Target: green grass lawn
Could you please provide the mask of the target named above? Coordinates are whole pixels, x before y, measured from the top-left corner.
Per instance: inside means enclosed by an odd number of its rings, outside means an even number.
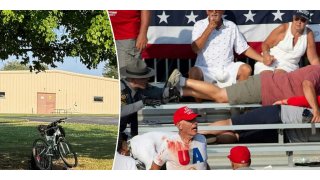
[[[102,125],[80,124],[66,123],[61,125],[64,127],[66,134],[66,139],[72,144],[75,151],[77,152],[79,164],[75,169],[97,169],[101,170],[108,169],[112,169],[113,158],[115,149],[117,134],[117,126],[109,125]],[[17,120],[12,119],[8,120],[4,118],[0,118],[0,169],[28,169],[31,152],[32,144],[35,139],[41,137],[36,128],[40,123],[17,119]]]
[[[47,117],[72,117],[85,116],[102,117],[118,117],[118,115],[116,114],[73,114],[67,113],[69,114],[60,113],[62,114],[0,114],[0,118],[13,117],[32,117],[36,116]]]

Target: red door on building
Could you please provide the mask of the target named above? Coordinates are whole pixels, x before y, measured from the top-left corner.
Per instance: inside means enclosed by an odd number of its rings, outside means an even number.
[[[37,114],[50,114],[55,111],[56,107],[56,94],[54,93],[46,93],[38,92],[37,95]]]

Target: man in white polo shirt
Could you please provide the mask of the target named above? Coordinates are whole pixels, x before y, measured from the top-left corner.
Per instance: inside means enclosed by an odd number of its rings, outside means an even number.
[[[262,62],[263,60],[262,56],[249,46],[241,33],[235,23],[221,18],[225,12],[222,10],[207,10],[208,17],[195,23],[192,35],[192,48],[195,53],[197,53],[197,59],[194,67],[191,68],[189,72],[189,78],[204,81],[211,83],[217,83],[219,87],[225,87],[235,83],[238,80],[246,80],[251,74],[252,70],[250,65],[240,62],[234,62],[234,51],[238,54],[244,54],[250,58]]]

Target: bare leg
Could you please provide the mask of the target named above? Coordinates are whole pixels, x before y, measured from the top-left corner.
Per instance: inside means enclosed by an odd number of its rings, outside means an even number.
[[[200,68],[196,67],[192,67],[189,71],[189,78],[192,79],[202,81],[204,81],[204,77],[202,72]],[[202,98],[195,98],[195,101],[198,103],[202,102]],[[198,96],[192,96],[195,97],[200,97]],[[205,99],[207,99],[206,97]]]
[[[232,124],[232,123],[231,119],[225,119],[227,120],[222,120],[216,121],[212,123],[209,124],[209,126],[231,126]],[[198,132],[201,134],[210,134],[217,135],[222,134],[227,132],[231,132],[227,130],[203,130]]]
[[[237,80],[241,81],[244,80],[249,79],[247,78],[251,75],[252,71],[252,67],[251,69],[250,65],[246,64],[242,64],[239,68],[237,76]]]
[[[183,95],[186,96],[193,96],[191,97],[206,99],[221,103],[225,103],[228,102],[228,98],[227,95],[226,90],[224,87],[223,89],[213,84],[207,83],[207,82],[190,79],[187,79],[186,82],[185,86],[183,89]]]
[[[239,135],[236,133],[232,131],[224,130],[202,130],[204,131],[199,131],[199,133],[205,135],[210,135],[208,136],[205,137],[210,137],[211,139],[213,138],[209,136],[211,135],[215,135],[216,136],[216,140],[215,143],[223,144],[234,143],[238,141],[239,139]],[[231,119],[226,119],[228,120],[222,120],[211,123],[209,126],[225,126],[232,125],[232,123]],[[209,140],[208,142],[210,142]]]
[[[196,97],[197,99],[201,99],[212,100],[211,97],[204,94],[198,92],[190,88],[183,88],[183,95],[186,96]]]

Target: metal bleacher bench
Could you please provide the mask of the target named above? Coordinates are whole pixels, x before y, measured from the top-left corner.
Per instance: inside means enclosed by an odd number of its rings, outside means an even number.
[[[158,124],[169,123],[173,122],[171,120],[167,121],[166,120],[166,115],[168,120],[170,116],[171,117],[175,110],[176,110],[181,107],[186,106],[187,106],[192,109],[197,110],[195,111],[203,117],[199,118],[200,122],[208,122],[208,120],[218,119],[222,119],[228,117],[224,113],[222,117],[221,111],[217,113],[217,111],[222,110],[238,110],[237,112],[233,111],[232,114],[237,113],[243,109],[250,108],[254,108],[261,107],[261,104],[251,104],[235,105],[231,105],[227,103],[217,103],[209,102],[205,102],[201,103],[171,103],[158,106],[154,107],[146,106],[140,111],[141,119],[146,123],[151,123]],[[213,113],[217,116],[218,115],[221,115],[216,118],[209,117],[210,113],[210,109],[216,111]]]
[[[284,135],[283,131],[287,129],[297,129],[312,128],[313,134],[316,128],[320,128],[320,124],[312,124],[308,123],[302,124],[262,124],[244,125],[222,126],[208,126],[208,123],[198,123],[198,130],[253,130],[278,129],[278,143],[268,143],[246,144],[252,152],[285,152],[288,157],[288,166],[293,166],[293,151],[320,151],[320,142],[308,142],[294,143],[284,142]],[[188,103],[184,104],[171,104],[161,105],[155,109],[177,109],[185,105],[193,109],[211,109],[209,108],[218,109],[243,108],[254,107],[259,107],[262,105],[258,104],[234,105],[230,105],[226,103]],[[139,133],[143,133],[153,131],[177,131],[177,128],[172,124],[161,124],[158,123],[154,124],[141,124],[139,127]],[[235,146],[235,144],[218,144],[216,145],[208,145],[207,150],[208,154],[221,153],[228,153],[231,147]],[[153,107],[147,107],[143,109],[150,109]]]
[[[202,103],[174,103],[161,105],[154,108],[149,106],[147,106],[143,109],[177,109],[184,106],[187,106],[192,109],[211,109],[209,108],[218,109],[223,109],[238,108],[257,107],[261,107],[261,104],[247,104],[235,105],[231,105],[228,103],[216,103],[208,102],[204,102]]]

